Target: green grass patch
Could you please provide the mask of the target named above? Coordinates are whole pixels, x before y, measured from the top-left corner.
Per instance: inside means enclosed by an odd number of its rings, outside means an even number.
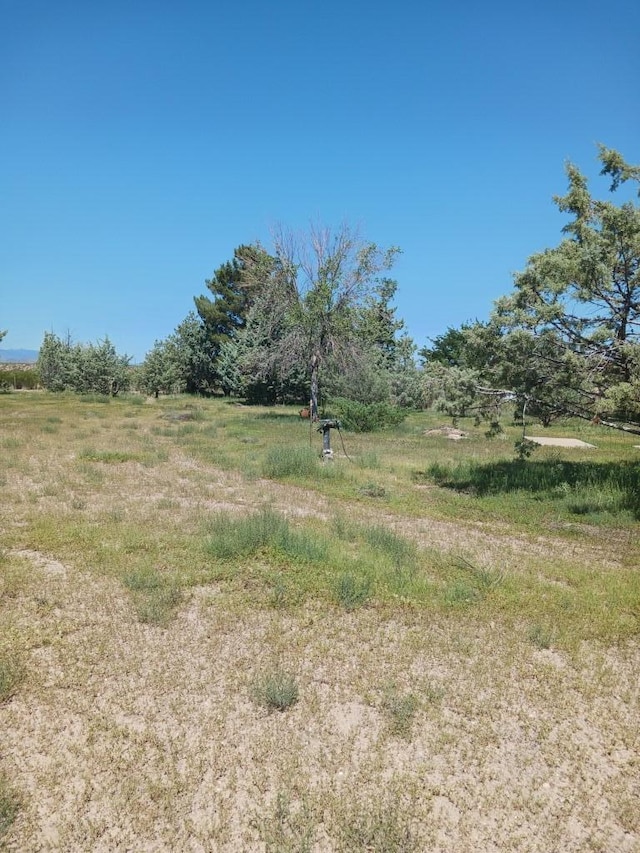
[[[544,460],[501,460],[489,463],[466,460],[453,464],[434,462],[423,471],[413,471],[414,482],[430,481],[442,487],[482,498],[490,496],[516,496],[538,502],[542,501],[569,515],[586,516],[608,514],[614,517],[627,514],[636,519],[640,518],[640,462],[627,461],[605,462],[559,460],[552,458]]]
[[[315,478],[319,476],[320,466],[318,453],[308,446],[286,446],[276,445],[268,450],[267,454],[262,466],[262,475],[270,479],[296,478],[300,479]]]
[[[338,576],[335,586],[335,597],[338,603],[347,611],[352,611],[364,605],[370,598],[372,594],[372,585],[371,578],[365,575],[357,575],[351,572],[344,572]]]
[[[207,525],[208,537],[206,544],[206,552],[212,557],[219,560],[232,560],[262,551],[269,552],[273,555],[290,561],[317,564],[326,561],[328,557],[328,545],[326,540],[310,531],[303,531],[292,528],[287,518],[269,508],[265,508],[248,516],[235,518],[226,513],[217,514]]]
[[[257,703],[265,706],[270,710],[284,711],[297,703],[299,696],[299,688],[295,677],[280,668],[257,677],[253,682],[251,690],[252,696]]]

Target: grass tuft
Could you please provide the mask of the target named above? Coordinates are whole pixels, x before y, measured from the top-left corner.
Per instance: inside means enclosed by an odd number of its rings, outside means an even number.
[[[312,853],[315,830],[313,815],[304,801],[298,808],[294,810],[287,795],[279,792],[272,813],[264,820],[260,821],[260,830],[266,853]]]
[[[265,706],[271,710],[284,711],[293,705],[298,701],[299,691],[296,679],[290,674],[280,669],[278,669],[260,676],[252,683],[252,696],[256,702]]]
[[[341,851],[372,853],[417,853],[421,848],[411,826],[410,817],[398,802],[381,802],[368,808],[362,805],[356,807],[344,817],[340,829]]]
[[[400,693],[395,685],[390,685],[385,692],[382,703],[382,707],[389,719],[389,727],[392,734],[399,737],[406,738],[410,737],[415,716],[419,708],[420,703],[417,697],[411,693],[405,694]]]
[[[7,701],[15,694],[20,684],[24,680],[25,674],[25,670],[21,660],[16,652],[4,652],[0,657],[0,703]]]
[[[137,598],[135,609],[140,622],[158,627],[166,627],[174,617],[177,609],[183,599],[182,591],[176,586],[165,586],[158,588],[152,589],[145,595]]]
[[[357,577],[348,571],[340,575],[337,582],[335,592],[337,600],[342,607],[348,611],[352,611],[365,604],[371,594],[371,580],[367,577]]]

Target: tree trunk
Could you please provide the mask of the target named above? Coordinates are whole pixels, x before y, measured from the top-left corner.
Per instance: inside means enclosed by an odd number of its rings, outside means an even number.
[[[313,423],[319,420],[318,411],[318,377],[319,359],[316,353],[311,357],[310,370],[311,374],[310,385],[311,394],[310,399],[310,418]]]

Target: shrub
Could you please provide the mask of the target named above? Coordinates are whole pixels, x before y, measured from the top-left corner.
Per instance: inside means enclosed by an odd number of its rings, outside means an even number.
[[[386,402],[377,402],[366,404],[343,398],[338,398],[332,402],[332,408],[344,427],[355,432],[369,432],[393,427],[404,421],[408,411],[397,408]]]
[[[15,390],[32,390],[39,387],[39,377],[38,372],[34,369],[29,369],[19,368],[13,369],[3,368],[0,373],[0,381],[4,385]]]

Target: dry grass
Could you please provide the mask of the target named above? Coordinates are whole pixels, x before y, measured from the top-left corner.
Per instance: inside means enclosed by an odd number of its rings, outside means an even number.
[[[0,707],[0,842],[7,850],[266,851],[636,851],[640,849],[639,687],[638,617],[632,568],[640,562],[634,527],[627,521],[598,527],[521,523],[506,509],[491,519],[480,504],[410,480],[420,454],[473,452],[423,441],[421,419],[390,438],[348,437],[350,454],[375,460],[375,479],[385,494],[366,494],[372,468],[338,461],[310,484],[261,478],[273,442],[301,441],[306,427],[287,415],[259,420],[253,411],[215,402],[201,404],[196,418],[183,424],[184,401],[88,403],[43,394],[0,398],[2,457],[0,653],[20,657],[21,677]],[[235,557],[217,557],[206,542],[221,519],[245,518],[265,507],[288,518],[288,526]],[[280,714],[253,698],[266,673],[291,673],[297,698]],[[345,572],[369,581],[368,596],[355,608],[342,607],[335,593]],[[326,540],[323,559],[296,556],[313,537]],[[479,438],[474,453],[486,452]]]

